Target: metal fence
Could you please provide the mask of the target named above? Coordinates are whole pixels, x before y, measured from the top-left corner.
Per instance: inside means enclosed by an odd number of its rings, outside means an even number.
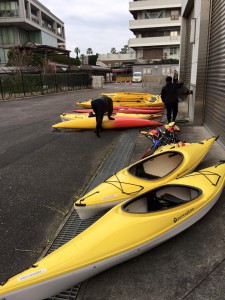
[[[45,74],[41,73],[37,74],[5,74],[0,76],[0,100],[3,100],[17,98],[22,98],[31,96],[58,93],[66,91],[70,91],[84,89],[92,87],[92,77],[87,73],[82,73],[79,72],[75,73],[53,73]]]

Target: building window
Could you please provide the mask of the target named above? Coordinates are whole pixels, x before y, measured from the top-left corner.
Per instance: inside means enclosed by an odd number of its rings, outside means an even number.
[[[6,1],[4,2],[0,2],[0,17],[14,17],[18,16],[18,2],[14,1]]]
[[[143,75],[151,75],[152,73],[152,68],[143,68]]]
[[[171,11],[171,20],[178,20],[179,18],[179,11],[177,10],[173,10],[175,11]]]
[[[162,67],[162,75],[170,75],[171,74],[171,70],[170,67]]]
[[[177,48],[175,47],[171,48],[170,49],[170,55],[174,55],[177,54]]]
[[[108,67],[111,67],[111,63],[108,63]]]
[[[115,63],[116,68],[117,67],[121,65],[119,63]]]
[[[0,29],[0,39],[1,43],[6,44],[15,44],[14,35],[14,33],[13,28],[10,28],[4,27]]]
[[[170,35],[171,40],[177,40],[178,38],[177,39],[178,35],[178,32],[176,31],[172,31],[171,30]]]
[[[147,12],[149,11],[145,12],[144,13],[144,19],[152,19],[161,18],[163,14],[163,11],[161,10],[159,11],[155,11]]]

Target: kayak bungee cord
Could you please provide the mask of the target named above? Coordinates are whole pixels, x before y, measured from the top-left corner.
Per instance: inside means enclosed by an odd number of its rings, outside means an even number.
[[[117,179],[117,181],[109,180],[111,181],[105,180],[105,184],[106,183],[113,185],[116,188],[120,190],[123,194],[130,195],[135,195],[139,193],[140,191],[144,189],[144,187],[143,186],[130,183],[120,181],[117,175],[118,174],[114,174],[114,175]],[[124,191],[123,186],[122,188],[122,184],[125,185],[135,186],[141,188],[135,192],[131,192],[129,193]],[[113,183],[119,183],[120,187],[117,186]]]
[[[196,174],[197,172],[199,176],[200,175],[204,176],[212,185],[217,186],[217,185],[220,180],[221,176],[218,174],[214,172],[204,171],[206,172],[202,171],[197,171],[195,174],[190,174],[183,177],[190,177],[198,175]],[[217,179],[215,183],[209,178],[211,176],[217,176]],[[220,161],[220,163],[219,164],[215,166],[215,168],[220,165],[225,163],[225,161]]]

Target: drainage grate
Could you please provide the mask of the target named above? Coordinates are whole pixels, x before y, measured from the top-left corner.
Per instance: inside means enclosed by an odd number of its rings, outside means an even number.
[[[122,133],[116,145],[115,145],[107,159],[92,182],[87,191],[92,189],[98,185],[106,179],[113,174],[126,167],[129,163],[134,148],[137,135],[138,131],[137,129],[130,129]],[[66,243],[79,234],[99,219],[105,212],[99,214],[89,219],[85,220],[81,220],[74,209],[64,226],[48,251],[46,255],[54,251]],[[78,294],[81,284],[79,284],[59,294],[44,300],[75,300]]]

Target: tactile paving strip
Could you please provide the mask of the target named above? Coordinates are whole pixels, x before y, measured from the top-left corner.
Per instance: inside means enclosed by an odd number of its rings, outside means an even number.
[[[135,144],[138,132],[138,129],[131,129],[123,132],[106,160],[98,172],[97,176],[93,180],[85,193],[92,189],[98,185],[113,174],[126,167],[129,163]],[[74,237],[80,233],[91,225],[101,217],[105,213],[102,213],[91,218],[86,220],[81,220],[74,209],[60,232],[46,254],[46,255],[52,252],[69,241]],[[78,294],[81,284],[79,284],[59,294],[49,298],[44,300],[75,300]]]

